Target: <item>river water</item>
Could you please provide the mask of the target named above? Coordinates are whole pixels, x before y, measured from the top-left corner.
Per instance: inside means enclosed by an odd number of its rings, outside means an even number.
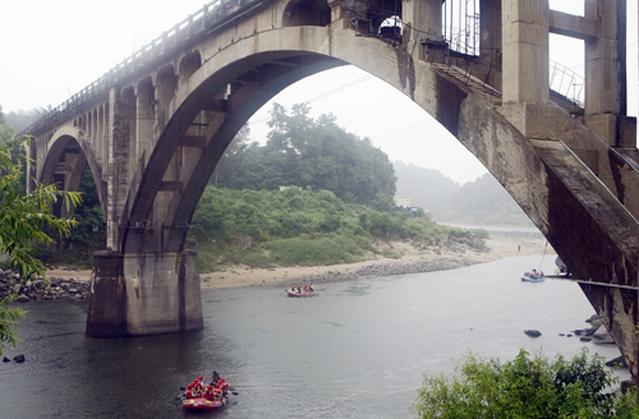
[[[48,302],[23,305],[30,312],[17,331],[24,342],[6,355],[25,354],[25,364],[0,363],[0,415],[4,418],[148,418],[213,417],[246,418],[410,418],[409,408],[425,374],[452,373],[454,362],[470,352],[507,361],[515,357],[520,348],[552,358],[558,353],[571,357],[585,346],[609,359],[619,356],[617,348],[580,342],[576,337],[559,336],[589,325],[583,321],[595,313],[576,284],[552,279],[541,283],[522,283],[519,278],[522,271],[539,267],[541,256],[512,258],[456,270],[330,284],[316,285],[318,296],[305,299],[286,298],[283,287],[216,290],[203,291],[204,330],[189,334],[110,340],[85,338],[86,302]],[[215,368],[238,392],[223,410],[197,415],[182,410],[178,396],[180,388],[202,373],[207,379]],[[522,331],[535,328],[543,333],[539,338],[528,337]],[[543,270],[553,272],[552,257],[546,257]],[[621,371],[622,379],[630,377]]]

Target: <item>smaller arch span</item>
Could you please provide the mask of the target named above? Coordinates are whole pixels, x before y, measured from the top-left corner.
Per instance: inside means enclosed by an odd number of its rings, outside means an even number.
[[[64,126],[54,134],[47,143],[48,147],[45,152],[45,158],[39,173],[38,181],[48,185],[56,182],[56,173],[64,173],[64,183],[60,189],[78,192],[84,171],[88,165],[94,179],[103,213],[105,213],[105,198],[106,188],[102,180],[100,167],[96,162],[89,144],[82,139],[82,131],[74,127]]]

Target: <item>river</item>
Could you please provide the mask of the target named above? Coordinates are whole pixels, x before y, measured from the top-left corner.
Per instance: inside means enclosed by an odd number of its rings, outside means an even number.
[[[522,349],[551,358],[560,353],[570,357],[585,347],[610,359],[619,355],[617,348],[580,342],[577,337],[559,336],[589,325],[583,321],[595,313],[576,283],[548,279],[542,283],[524,283],[518,279],[523,270],[539,267],[541,256],[511,258],[456,270],[318,285],[316,297],[304,299],[287,298],[282,287],[211,290],[202,293],[205,329],[195,333],[110,340],[85,338],[86,302],[57,301],[22,305],[30,311],[17,330],[23,342],[6,354],[11,357],[24,352],[26,363],[0,363],[0,415],[4,418],[173,418],[188,417],[275,418],[410,418],[409,408],[425,374],[452,373],[454,362],[470,352],[509,361]],[[178,399],[180,388],[201,374],[209,378],[213,368],[228,380],[238,393],[223,410],[199,416],[184,412]],[[537,328],[543,335],[532,339],[522,331]],[[546,257],[542,269],[553,272],[553,257]],[[620,371],[622,379],[630,377],[626,371]]]

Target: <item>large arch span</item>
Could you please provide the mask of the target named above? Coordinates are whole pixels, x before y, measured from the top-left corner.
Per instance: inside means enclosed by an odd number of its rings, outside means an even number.
[[[587,103],[581,119],[551,102],[547,82],[547,38],[510,40],[509,35],[526,31],[504,30],[503,57],[498,65],[487,70],[471,58],[455,57],[442,48],[441,39],[418,39],[412,30],[399,45],[371,36],[359,36],[350,26],[358,21],[338,1],[329,3],[332,13],[329,20],[326,8],[299,1],[304,14],[289,2],[273,2],[233,16],[234,23],[207,31],[207,35],[188,42],[168,59],[159,58],[150,72],[142,67],[123,78],[83,114],[71,118],[73,126],[83,127],[78,136],[91,136],[88,156],[95,179],[102,179],[101,197],[106,208],[109,252],[96,257],[87,333],[97,336],[118,336],[188,330],[202,326],[196,258],[183,248],[188,227],[200,196],[218,161],[235,134],[257,109],[287,86],[307,76],[334,66],[352,64],[391,84],[436,119],[480,160],[521,206],[570,268],[625,356],[634,378],[639,376],[639,347],[634,333],[639,309],[637,288],[639,239],[639,177],[633,149],[623,137],[630,125],[614,97],[605,105]],[[548,29],[562,30],[561,15],[537,13],[529,18]],[[403,10],[414,26],[441,23],[441,19],[420,19],[414,10]],[[511,29],[527,19],[502,20],[500,9],[486,11]],[[589,88],[595,90],[610,73],[596,74]],[[526,0],[502,0],[509,7],[521,6]],[[42,146],[38,155],[46,155],[56,149]],[[45,145],[54,135],[42,130]],[[423,0],[436,10],[439,0]],[[175,309],[173,314],[161,308],[167,305]],[[540,0],[534,6],[548,10]],[[552,25],[544,20],[554,16]]]

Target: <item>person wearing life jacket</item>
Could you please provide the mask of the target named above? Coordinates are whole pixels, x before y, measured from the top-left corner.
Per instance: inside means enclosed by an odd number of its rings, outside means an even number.
[[[230,387],[229,383],[222,379],[223,383],[222,389],[222,393],[223,397],[227,397],[228,396],[228,392],[230,388]]]
[[[206,385],[204,389],[203,396],[205,399],[209,400],[213,400],[213,390],[211,385]]]
[[[193,398],[192,385],[192,383],[188,385],[186,390],[185,397],[188,399]]]
[[[213,392],[215,400],[216,399],[222,399],[222,398],[227,396],[227,392],[229,387],[229,384],[223,379],[225,378],[220,377],[215,386],[215,388]]]
[[[194,397],[202,397],[203,390],[202,383],[202,376],[199,376],[198,379],[195,380],[195,384],[193,388],[193,393]]]

